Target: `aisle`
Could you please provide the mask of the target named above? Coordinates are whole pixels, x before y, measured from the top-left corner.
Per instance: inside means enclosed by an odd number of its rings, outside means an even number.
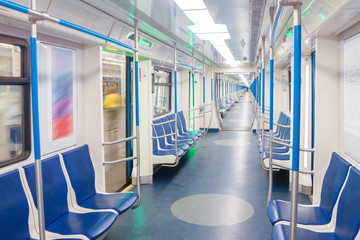
[[[250,92],[246,92],[239,100],[239,103],[235,103],[233,107],[228,111],[225,114],[223,119],[222,130],[244,131],[250,131],[252,124],[254,120],[254,115],[252,109],[252,105],[250,96]]]
[[[127,215],[123,216],[110,231],[106,239],[111,240],[200,240],[230,240],[234,239],[255,240],[270,239],[272,228],[267,216],[266,206],[268,183],[268,173],[260,167],[256,135],[249,131],[222,131],[215,133],[208,133],[207,137],[199,140],[197,146],[189,151],[177,168],[161,168],[154,176],[152,185],[142,185],[142,204],[138,209],[130,211]],[[290,200],[287,180],[288,176],[287,172],[277,172],[274,177],[275,184],[273,197],[285,200]],[[240,114],[239,123],[246,122],[242,117],[251,116],[250,112],[239,113],[236,109],[251,111],[247,105],[239,103],[239,107],[235,106],[235,113]],[[308,198],[302,195],[298,198],[300,203],[309,203]]]

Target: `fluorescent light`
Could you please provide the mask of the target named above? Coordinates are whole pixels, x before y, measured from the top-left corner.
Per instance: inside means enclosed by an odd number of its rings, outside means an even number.
[[[214,47],[219,46],[226,46],[226,41],[225,43],[224,39],[216,38],[212,38],[214,39],[209,39],[210,42]]]
[[[184,12],[194,24],[195,25],[205,26],[210,25],[212,26],[216,24],[215,23],[212,18],[208,10],[204,9],[206,10],[194,10],[184,11]]]
[[[229,39],[231,38],[229,33],[206,33],[204,34],[197,34],[198,37],[202,40],[207,40],[220,39],[224,40],[225,39]]]
[[[215,24],[213,25],[209,24],[207,25],[196,25],[188,26],[188,27],[192,32],[196,34],[211,33],[228,33],[228,30],[226,25],[224,24]]]
[[[174,0],[174,2],[178,5],[180,9],[184,11],[187,10],[204,9],[206,9],[206,7],[203,1],[201,0]]]
[[[215,46],[215,47],[219,53],[220,52],[221,54],[225,53],[227,53],[231,54],[231,52],[228,47],[229,46]]]

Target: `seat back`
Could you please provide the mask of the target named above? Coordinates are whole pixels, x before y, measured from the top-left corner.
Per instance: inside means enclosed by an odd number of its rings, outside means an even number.
[[[281,110],[277,123],[278,124],[282,124],[282,122],[284,118],[284,114]],[[278,125],[276,128],[276,132],[273,134],[279,134],[280,127]]]
[[[153,126],[155,130],[157,136],[164,136],[165,134],[164,130],[162,125],[157,125]],[[166,145],[165,140],[165,138],[161,138],[157,139],[159,142],[160,148],[162,148]],[[161,123],[163,122],[159,119],[157,119],[152,121],[154,122],[152,123],[157,124]]]
[[[21,181],[19,171],[17,169],[0,175],[0,191],[2,195],[0,198],[0,212],[1,210],[0,219],[0,233],[1,239],[7,240],[18,239],[28,239],[30,235],[28,223],[29,219],[29,208],[26,196]]]
[[[322,189],[321,193],[320,206],[324,214],[329,218],[331,218],[332,211],[338,197],[340,191],[343,185],[347,175],[350,165],[347,161],[342,158],[341,156],[334,152],[332,155],[330,163],[323,180]]]
[[[280,127],[279,133],[279,137],[282,139],[290,139],[290,128],[282,127]],[[281,125],[290,126],[290,117],[285,114],[284,113],[283,123],[282,121]]]
[[[72,186],[75,191],[76,197],[77,202],[80,203],[91,196],[96,193],[95,184],[95,173],[89,151],[88,145],[85,145],[66,152],[62,154],[64,161]]]
[[[180,120],[182,127],[183,132],[187,132],[186,121],[184,116],[183,111],[179,111],[178,113],[178,117]]]
[[[353,167],[351,167],[348,178],[339,200],[336,222],[335,232],[339,240],[355,239],[356,236],[359,231],[360,227],[360,190],[359,186],[360,180],[360,171]]]
[[[166,135],[172,134],[172,132],[171,128],[170,123],[166,123],[163,122],[171,121],[169,120],[168,119],[166,115],[165,117],[163,117],[160,119],[163,124],[164,125],[162,125]],[[171,139],[174,137],[170,136],[167,136],[166,138],[168,143],[170,143],[174,140]]]
[[[61,168],[59,156],[58,155],[45,159],[41,161],[42,165],[43,191],[44,210],[45,218],[45,224],[46,226],[50,224],[58,218],[64,214],[68,212],[67,195],[68,192],[67,185],[64,175]],[[37,206],[36,187],[36,182],[35,167],[33,163],[24,167],[26,177],[32,196],[34,200],[35,206]]]
[[[177,124],[178,134],[181,135],[184,133],[182,127],[181,121],[180,120],[178,115],[177,120]],[[175,118],[175,114],[171,114],[167,116],[168,120],[174,120]],[[175,131],[175,122],[172,122],[170,123],[173,134]]]

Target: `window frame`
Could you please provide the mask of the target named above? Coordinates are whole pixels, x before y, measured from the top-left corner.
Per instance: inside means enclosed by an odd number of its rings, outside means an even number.
[[[154,91],[156,86],[165,86],[169,87],[169,110],[165,112],[163,112],[159,114],[155,114],[155,112],[153,112],[153,118],[157,118],[164,115],[171,113],[172,109],[172,74],[172,70],[164,68],[158,67],[154,67],[154,72],[152,75],[152,90],[153,94],[155,91]],[[155,80],[155,71],[163,71],[169,73],[169,82],[167,83],[156,83]],[[154,108],[154,105],[153,106]]]
[[[0,168],[19,162],[25,160],[30,156],[31,150],[31,127],[30,125],[31,121],[30,98],[30,62],[29,45],[27,41],[23,39],[0,35],[0,43],[8,44],[21,47],[21,77],[10,77],[0,76],[0,85],[4,85],[23,86],[23,96],[22,100],[23,112],[22,124],[23,128],[22,135],[24,150],[22,154],[18,157],[0,162]]]

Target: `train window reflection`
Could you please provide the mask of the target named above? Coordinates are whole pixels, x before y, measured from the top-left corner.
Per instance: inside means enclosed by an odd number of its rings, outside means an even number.
[[[0,43],[0,76],[9,77],[21,77],[21,48],[18,46],[16,46],[8,44]]]
[[[8,165],[27,159],[30,153],[31,147],[30,120],[30,86],[28,58],[28,45],[24,40],[0,35],[0,167]]]
[[[15,159],[22,155],[24,151],[23,137],[23,132],[24,130],[22,122],[23,122],[23,86],[8,86],[0,85],[0,148],[0,162],[6,161],[10,159]]]
[[[155,117],[168,113],[171,111],[171,101],[170,103],[171,97],[171,71],[167,71],[158,69],[155,69],[154,72],[153,78],[154,86],[153,91],[154,95],[153,95],[154,117]]]

